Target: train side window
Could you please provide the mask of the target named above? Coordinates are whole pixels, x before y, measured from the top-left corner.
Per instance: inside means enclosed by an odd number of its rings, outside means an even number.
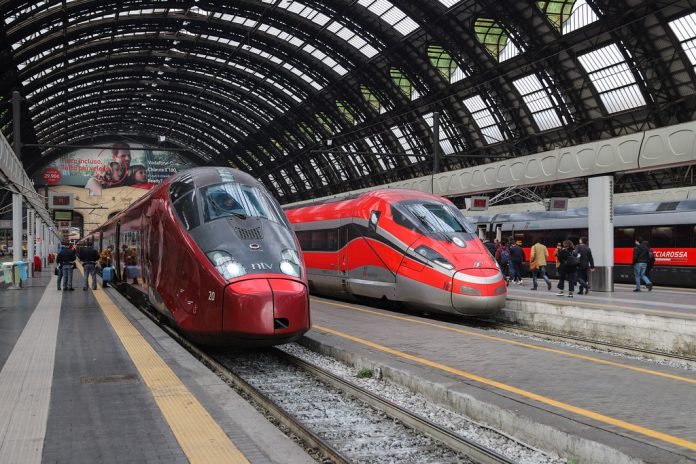
[[[691,241],[691,237],[692,227],[687,225],[678,225],[673,227],[674,231],[674,247],[681,248],[686,248],[690,247]]]
[[[414,231],[418,231],[418,227],[413,223],[411,219],[406,216],[402,213],[396,208],[392,206],[391,209],[392,217],[395,223],[401,226]]]
[[[615,228],[614,246],[617,248],[633,248],[635,244],[635,228]]]
[[[176,182],[171,185],[170,190],[170,197],[173,203],[179,199],[194,188],[194,185],[191,177],[187,176]]]
[[[372,211],[370,215],[369,225],[369,229],[373,231],[376,231],[377,226],[381,213],[378,211]]]
[[[656,227],[652,227],[651,232],[650,247],[659,247],[672,248],[674,245],[674,228],[669,226],[660,226]]]
[[[302,251],[311,251],[311,231],[296,231],[296,235],[301,247]]]
[[[179,219],[186,229],[187,230],[192,230],[200,224],[199,217],[196,205],[195,191],[190,191],[190,192],[179,198],[173,205]]]

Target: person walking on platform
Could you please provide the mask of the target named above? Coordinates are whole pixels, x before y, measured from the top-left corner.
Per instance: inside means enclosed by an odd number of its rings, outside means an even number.
[[[522,285],[522,265],[525,259],[524,251],[521,246],[514,242],[512,242],[510,248],[510,255],[511,267],[512,271],[510,275],[515,274],[511,277],[518,285]]]
[[[543,278],[547,286],[547,290],[551,290],[551,282],[546,272],[547,259],[549,255],[547,247],[541,243],[539,238],[535,238],[535,243],[531,249],[530,256],[530,270],[532,277],[532,290],[537,290],[537,276]]]
[[[591,250],[587,243],[587,237],[580,237],[578,245],[575,247],[575,251],[578,261],[578,273],[577,277],[578,285],[578,294],[583,294],[583,288],[586,295],[590,289],[589,280],[590,272],[594,270],[594,262]]]
[[[647,285],[648,291],[652,291],[653,285],[649,278],[645,275],[648,263],[650,262],[650,258],[649,254],[650,250],[646,241],[639,239],[636,240],[633,255],[633,262],[635,282],[636,288],[632,291],[637,292],[641,292],[641,281]]]
[[[572,298],[576,280],[576,274],[578,263],[574,250],[574,243],[570,240],[565,240],[563,243],[563,247],[557,253],[557,260],[560,264],[558,271],[559,273],[559,280],[557,288],[559,289],[558,296],[564,296],[564,281],[568,281],[569,292],[567,297]]]
[[[484,245],[488,250],[491,254],[491,256],[495,256],[496,250],[496,244],[487,239],[484,241]]]
[[[69,247],[63,247],[59,253],[56,261],[60,267],[60,273],[58,283],[58,290],[60,290],[61,282],[61,277],[63,284],[63,290],[75,290],[72,286],[73,269],[76,258],[75,252]]]
[[[96,249],[92,245],[88,245],[81,248],[79,252],[79,258],[83,265],[84,269],[84,280],[83,291],[87,291],[89,284],[89,278],[91,275],[92,281],[92,289],[97,290],[96,271],[96,264],[100,257]]]
[[[503,240],[500,244],[496,251],[495,258],[499,265],[501,272],[505,279],[507,285],[509,285],[510,280],[511,276],[510,271],[510,256],[511,258],[509,247],[508,249],[506,240]]]
[[[648,252],[649,260],[647,264],[646,269],[645,276],[652,282],[651,272],[654,267],[655,261],[655,257],[653,249],[650,247],[648,242],[646,241],[641,242],[648,248]]]

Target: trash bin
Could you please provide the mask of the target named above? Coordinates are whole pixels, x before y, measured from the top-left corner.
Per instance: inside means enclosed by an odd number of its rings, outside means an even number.
[[[5,283],[12,284],[13,282],[13,276],[12,276],[14,264],[11,262],[4,262],[6,263],[2,263],[3,277],[4,284]]]
[[[41,263],[41,259],[39,256],[35,256],[34,259],[34,270],[37,272],[41,272],[42,265]]]
[[[27,280],[28,275],[27,262],[20,261],[15,263],[15,264],[18,268],[18,270],[19,278],[22,282]]]

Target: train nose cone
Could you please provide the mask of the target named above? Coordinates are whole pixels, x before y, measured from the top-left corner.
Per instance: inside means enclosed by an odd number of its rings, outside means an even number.
[[[295,281],[284,279],[250,279],[230,284],[226,288],[223,315],[223,332],[241,334],[259,338],[270,336],[294,333],[308,330],[309,326],[308,305],[308,292],[304,284]]]
[[[459,271],[454,275],[452,287],[452,306],[457,312],[471,316],[480,316],[489,315],[504,307],[507,291],[503,277],[499,270],[494,268],[473,268]]]

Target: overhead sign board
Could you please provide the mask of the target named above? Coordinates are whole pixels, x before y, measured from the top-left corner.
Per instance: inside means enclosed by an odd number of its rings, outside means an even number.
[[[74,193],[49,192],[49,209],[53,209],[68,210],[74,209]]]
[[[470,198],[469,211],[484,211],[488,209],[488,205],[489,199],[487,196],[475,196]]]
[[[549,199],[548,211],[566,211],[568,204],[568,198],[554,197]]]
[[[53,216],[54,221],[72,221],[73,219],[73,211],[69,210],[54,210],[53,213],[54,218]]]

